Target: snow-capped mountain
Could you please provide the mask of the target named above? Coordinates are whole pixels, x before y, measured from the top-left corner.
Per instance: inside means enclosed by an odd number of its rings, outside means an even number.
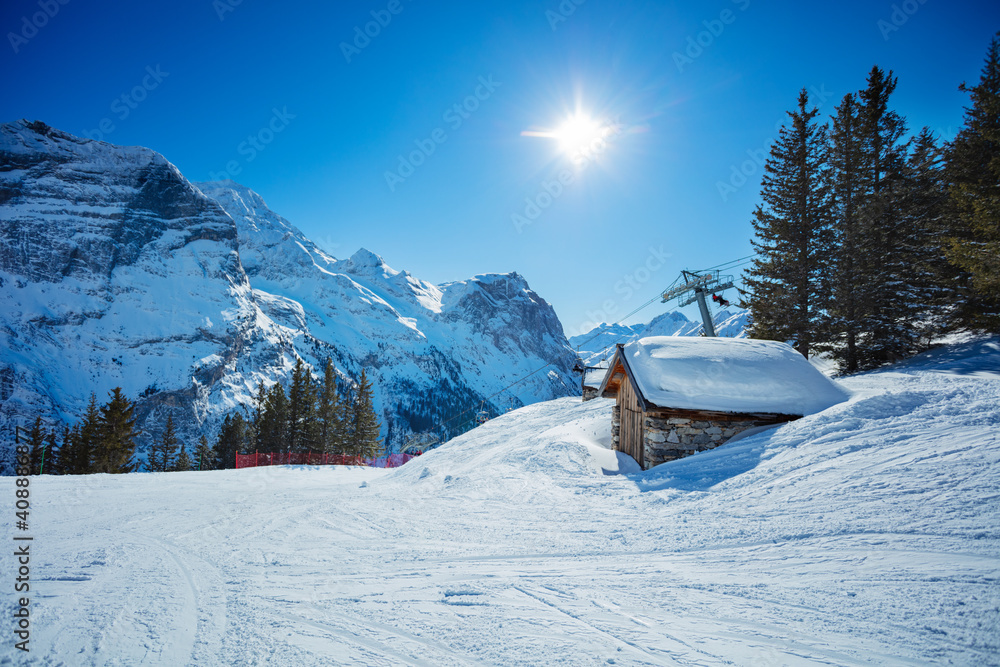
[[[700,320],[693,321],[679,311],[670,311],[657,316],[647,324],[624,325],[603,323],[586,333],[571,337],[569,341],[570,345],[579,352],[586,365],[596,365],[603,358],[609,356],[617,343],[626,344],[638,338],[648,336],[701,336],[705,327]],[[713,316],[714,326],[719,337],[741,338],[746,337],[746,328],[749,322],[749,311],[739,308],[730,310],[719,310]]]
[[[286,380],[298,356],[320,372],[327,356],[333,359],[346,384],[366,367],[376,389],[375,403],[391,446],[398,447],[410,434],[438,430],[451,416],[483,406],[494,411],[576,393],[577,381],[570,371],[575,359],[553,309],[517,274],[479,276],[436,286],[389,267],[378,255],[363,249],[340,261],[322,251],[286,220],[270,210],[258,194],[234,182],[192,184],[160,154],[142,147],[122,147],[75,137],[34,121],[0,125],[0,430],[40,414],[52,423],[77,420],[93,390],[101,401],[115,385],[137,400],[140,425],[153,437],[170,412],[188,443],[203,433],[212,435],[224,416],[249,402],[256,384]],[[494,398],[493,393],[550,361],[553,365]],[[446,425],[454,433],[459,420]]]

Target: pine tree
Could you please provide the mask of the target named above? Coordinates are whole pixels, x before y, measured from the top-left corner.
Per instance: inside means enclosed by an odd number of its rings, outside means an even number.
[[[171,470],[177,472],[182,472],[191,470],[192,462],[186,451],[186,445],[181,443],[180,453]]]
[[[205,435],[201,435],[195,454],[195,459],[192,463],[193,467],[198,470],[211,470],[215,468],[215,451],[209,444]]]
[[[172,417],[172,415],[168,415],[164,431],[161,440],[163,455],[163,471],[170,471],[176,464],[176,460],[178,444],[178,440]]]
[[[363,368],[353,405],[352,455],[368,458],[378,457],[383,451],[380,436],[381,425],[374,410],[372,398],[373,394],[371,382],[367,378],[366,372]]]
[[[70,430],[69,440],[64,442],[62,449],[62,462],[63,474],[86,474],[86,470],[81,471],[79,460],[79,453],[82,447],[81,442],[81,427],[80,423],[75,423]]]
[[[134,459],[135,439],[138,435],[134,413],[134,405],[123,395],[120,387],[115,387],[110,394],[110,401],[100,409],[99,429],[97,446],[94,452],[94,472],[116,474],[132,472],[137,468]]]
[[[40,468],[40,474],[56,475],[60,474],[58,458],[58,440],[56,428],[51,428],[47,435]]]
[[[862,134],[858,102],[855,95],[848,93],[837,107],[830,139],[831,143],[829,152],[832,181],[833,251],[829,259],[831,298],[823,329],[823,342],[818,348],[829,353],[837,361],[841,372],[856,372],[860,366],[860,326],[862,307],[859,290],[862,282],[862,268],[860,259],[863,243],[860,211],[866,195],[861,176],[862,146]]]
[[[100,413],[97,403],[96,394],[91,393],[86,412],[81,422],[74,426],[72,454],[70,458],[70,463],[72,474],[87,474],[95,471],[95,463],[94,459],[100,439]]]
[[[323,384],[318,400],[317,415],[320,429],[319,436],[320,448],[323,452],[342,454],[345,449],[344,435],[343,404],[337,389],[336,374],[332,359],[328,358],[325,366]]]
[[[300,358],[296,362],[289,390],[288,411],[288,451],[304,452],[317,448],[319,441],[318,422],[316,412],[317,399],[315,386],[309,366],[304,364]]]
[[[903,140],[906,130],[905,120],[889,107],[889,100],[898,83],[891,70],[887,73],[874,66],[869,75],[867,87],[859,92],[861,129],[863,134],[861,172],[866,194],[860,213],[863,244],[861,250],[862,281],[860,287],[862,306],[861,330],[865,333],[860,362],[863,368],[872,368],[907,357],[915,351],[916,331],[913,322],[915,295],[909,290],[906,246],[912,242],[910,230],[903,215],[905,186],[904,171],[906,148]]]
[[[955,303],[965,300],[958,271],[945,257],[946,238],[949,233],[949,221],[947,195],[944,171],[943,151],[928,128],[924,128],[912,141],[905,167],[902,200],[902,214],[907,234],[903,244],[904,263],[910,269],[903,275],[911,298],[910,316],[917,341],[917,350],[926,349],[934,338],[950,329],[955,316]]]
[[[73,440],[72,429],[64,424],[61,441],[61,445],[55,451],[53,455],[53,470],[54,474],[62,475],[71,474],[71,469],[70,469],[73,452]]]
[[[950,195],[956,215],[947,255],[955,265],[969,274],[972,292],[958,315],[963,325],[981,329],[1000,330],[1000,38],[999,34],[991,41],[979,84],[971,88],[963,84],[959,88],[970,95],[972,105],[966,109],[963,126],[949,148],[947,169]]]
[[[304,385],[305,377],[304,365],[301,358],[298,358],[294,367],[288,393],[287,418],[288,423],[287,432],[287,444],[288,450],[297,452],[301,450],[300,425],[301,414],[305,407]]]
[[[30,460],[29,470],[31,475],[39,475],[45,444],[45,431],[42,427],[42,421],[39,415],[36,419],[28,433],[28,440],[27,444],[30,448],[29,452]]]
[[[358,456],[355,446],[355,440],[354,436],[356,424],[356,389],[349,385],[342,401],[340,414],[341,428],[338,440],[342,443],[341,448],[341,454],[349,456]]]
[[[867,87],[855,95],[847,95],[837,110],[831,135],[830,162],[833,178],[833,251],[830,256],[831,298],[820,349],[831,352],[843,373],[871,368],[912,355],[919,347],[921,328],[915,325],[920,313],[926,310],[924,276],[915,276],[911,265],[928,237],[923,228],[915,225],[914,210],[907,199],[915,191],[907,161],[907,144],[902,141],[906,130],[904,118],[889,108],[889,100],[898,83],[893,74],[874,67],[868,75]]]
[[[271,452],[283,452],[288,451],[288,403],[283,386],[279,383],[274,383],[267,395],[264,411],[261,420],[260,435],[258,447],[260,451]]]
[[[248,431],[246,423],[241,413],[236,413],[231,417],[227,415],[221,428],[215,450],[215,459],[214,468],[221,470],[235,468],[235,460],[238,453],[247,451],[247,437]]]
[[[258,384],[257,390],[254,399],[253,410],[247,434],[248,442],[248,447],[257,450],[262,449],[261,442],[261,431],[263,424],[263,418],[266,407],[267,397],[267,391],[262,379]]]
[[[755,210],[753,224],[757,238],[752,242],[758,254],[746,278],[749,307],[753,315],[750,337],[787,341],[791,340],[798,351],[808,357],[829,300],[829,276],[825,270],[831,247],[830,210],[830,191],[826,163],[827,135],[825,126],[817,123],[818,109],[808,109],[808,93],[804,90],[799,94],[797,110],[789,112],[790,124],[782,129],[766,163],[761,195],[764,203]]]
[[[151,472],[166,472],[172,470],[175,464],[175,458],[177,454],[178,440],[173,422],[172,415],[168,415],[164,430],[159,440],[150,448],[148,460],[148,467]]]

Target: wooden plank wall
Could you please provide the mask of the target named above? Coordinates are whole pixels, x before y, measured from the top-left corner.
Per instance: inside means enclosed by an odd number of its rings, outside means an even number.
[[[644,415],[641,409],[633,387],[626,377],[622,379],[618,394],[618,403],[620,410],[619,450],[632,457],[644,469],[643,424]]]

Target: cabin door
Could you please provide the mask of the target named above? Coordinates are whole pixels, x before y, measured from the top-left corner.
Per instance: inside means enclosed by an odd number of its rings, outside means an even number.
[[[623,452],[631,456],[644,470],[643,423],[643,414],[623,405],[621,412],[620,434],[619,439]]]

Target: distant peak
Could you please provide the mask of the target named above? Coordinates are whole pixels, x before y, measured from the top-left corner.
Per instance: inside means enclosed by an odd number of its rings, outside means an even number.
[[[355,267],[377,267],[385,265],[383,258],[367,249],[362,247],[351,256],[349,260]]]
[[[497,273],[479,274],[474,276],[473,280],[483,284],[489,284],[500,283],[510,285],[516,285],[519,287],[527,287],[527,281],[519,274],[515,271],[507,273]]]
[[[360,276],[391,278],[400,273],[387,265],[382,257],[365,248],[361,248],[349,258],[337,264],[338,270]]]

